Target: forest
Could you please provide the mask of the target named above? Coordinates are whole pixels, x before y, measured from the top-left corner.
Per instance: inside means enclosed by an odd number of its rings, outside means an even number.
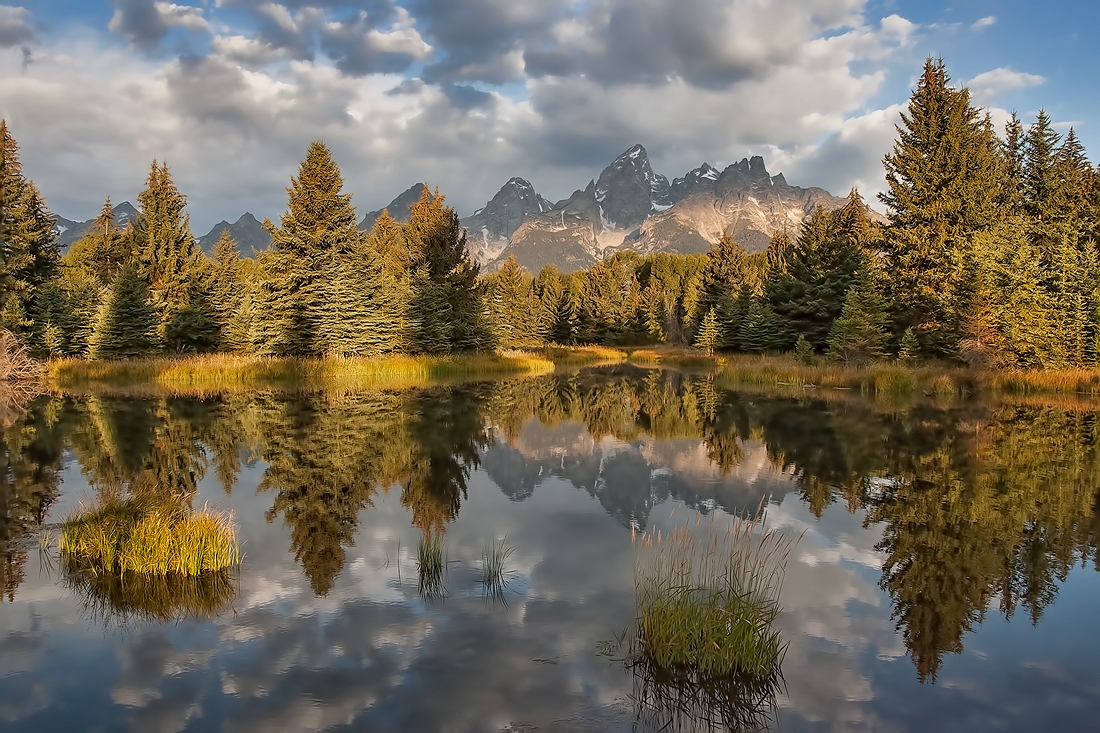
[[[797,231],[776,233],[765,252],[748,254],[727,234],[705,255],[619,253],[583,271],[564,273],[550,265],[532,276],[510,259],[496,272],[484,274],[470,258],[458,216],[439,191],[424,193],[403,223],[384,212],[369,232],[362,232],[337,164],[323,142],[313,142],[290,184],[286,209],[278,222],[264,221],[273,247],[245,258],[226,234],[208,256],[197,245],[189,225],[185,196],[173,182],[167,163],[154,161],[139,200],[139,217],[123,227],[113,220],[110,199],[87,234],[62,255],[44,197],[21,168],[17,144],[6,122],[0,122],[0,322],[40,358],[118,359],[161,354],[228,352],[276,356],[439,354],[577,344],[684,344],[708,352],[795,353],[805,361],[823,356],[846,363],[933,360],[986,368],[1094,367],[1100,357],[1099,188],[1092,165],[1072,128],[1063,137],[1043,110],[1028,125],[1014,115],[1001,133],[964,87],[954,87],[942,60],[928,60],[897,128],[897,140],[884,161],[887,190],[879,196],[889,223],[875,222],[855,189],[842,209],[814,211]]]

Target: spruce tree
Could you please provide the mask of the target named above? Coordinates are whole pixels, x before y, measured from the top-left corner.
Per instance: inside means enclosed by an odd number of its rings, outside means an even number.
[[[57,273],[60,257],[53,217],[34,183],[24,175],[18,153],[18,146],[5,121],[0,119],[0,318],[5,326],[27,344],[39,337],[29,316],[35,310],[34,301],[38,290]]]
[[[887,295],[892,307],[893,332],[912,328],[926,354],[937,356],[953,356],[963,332],[964,318],[970,307],[970,280],[973,274],[958,265],[968,259],[974,234],[988,228],[998,216],[1004,170],[998,160],[999,144],[989,124],[971,104],[968,89],[952,87],[943,62],[929,59],[897,129],[899,135],[892,152],[884,159],[889,190],[879,198],[888,208],[891,222],[883,243],[883,269],[890,273]]]
[[[746,252],[728,233],[722,235],[718,243],[713,246],[707,256],[707,263],[702,275],[702,293],[699,306],[704,313],[736,297],[747,277],[746,262]]]
[[[424,274],[414,276],[414,283],[426,278],[430,285],[425,292],[418,292],[415,298],[414,319],[432,332],[423,334],[421,347],[428,351],[440,349],[440,338],[448,342],[446,350],[465,350],[491,347],[488,339],[491,329],[485,321],[482,290],[478,281],[479,266],[471,260],[466,245],[466,233],[454,209],[445,205],[445,200],[438,190],[431,194],[425,187],[419,200],[410,207],[410,218],[404,227],[404,236],[409,251],[410,269],[415,273],[423,268]],[[430,313],[424,309],[444,307],[449,313],[450,325],[441,329],[440,312]]]
[[[887,318],[886,307],[870,267],[864,267],[855,283],[850,289],[845,299],[842,312],[833,325],[829,339],[829,355],[846,363],[864,364],[883,358],[888,335],[886,328]]]
[[[711,307],[701,322],[695,340],[695,347],[703,351],[708,355],[713,354],[718,347],[721,341],[721,333],[717,316],[717,308]]]
[[[98,281],[101,286],[105,287],[111,284],[122,267],[132,260],[131,246],[133,238],[125,233],[116,223],[110,197],[105,202],[98,217],[91,223],[83,236],[73,243],[63,258],[64,265],[69,272],[74,268],[80,269]]]
[[[272,237],[272,252],[262,259],[265,271],[260,295],[255,302],[259,310],[255,337],[261,342],[256,345],[263,353],[282,354],[316,354],[332,348],[332,340],[321,333],[322,323],[332,323],[337,316],[339,304],[325,301],[321,273],[334,271],[341,260],[359,250],[361,235],[357,227],[355,210],[351,203],[351,195],[342,193],[343,179],[329,149],[319,140],[309,146],[305,158],[287,190],[288,204],[278,226],[265,219],[264,227]]]
[[[897,361],[905,366],[916,362],[919,358],[919,343],[911,329],[906,329],[903,333],[899,342],[899,348],[897,357]]]
[[[149,288],[134,266],[127,265],[122,268],[101,305],[89,345],[91,357],[97,359],[114,359],[147,355],[157,348],[156,330],[157,326],[157,315],[150,301]]]
[[[201,268],[203,257],[195,243],[186,212],[186,198],[175,185],[167,165],[154,160],[144,189],[138,195],[139,213],[131,233],[133,260],[150,289],[152,303],[158,315],[157,336],[163,348],[173,352],[208,350],[216,340],[215,325],[211,319],[210,309],[200,285],[203,278]]]
[[[803,335],[815,350],[824,351],[833,322],[840,315],[846,294],[862,261],[861,241],[871,235],[858,194],[843,211],[833,212],[820,207],[813,212],[802,228],[787,256],[786,271],[774,272],[765,283],[765,296],[776,316],[774,348],[785,351],[792,348],[798,335]]]

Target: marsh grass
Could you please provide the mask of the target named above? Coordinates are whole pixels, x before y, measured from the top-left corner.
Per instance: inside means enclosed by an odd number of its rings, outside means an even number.
[[[58,550],[64,564],[71,569],[82,567],[94,574],[138,574],[193,577],[234,567],[240,563],[240,550],[231,516],[216,512],[205,506],[199,510],[191,510],[174,497],[159,499],[140,495],[108,496],[95,505],[78,509],[62,522],[58,543]]]
[[[417,548],[418,592],[421,597],[431,600],[442,600],[446,595],[445,579],[447,567],[446,547],[441,537],[433,533],[421,538]]]
[[[722,534],[697,520],[695,527],[680,527],[666,534],[654,530],[634,537],[635,554],[636,654],[663,670],[700,679],[732,675],[761,681],[777,677],[786,646],[773,624],[780,611],[779,598],[787,557],[795,541],[775,530],[764,528],[765,512],[758,512],[755,519],[736,519]]]
[[[502,599],[513,573],[507,566],[509,558],[516,550],[515,546],[509,545],[506,537],[491,541],[483,548],[482,557],[482,574],[480,579],[485,595],[497,599]]]
[[[570,367],[620,363],[627,359],[627,353],[619,349],[597,345],[587,346],[573,346],[551,345],[534,352],[535,354],[551,361],[558,367]]]
[[[134,620],[160,622],[176,621],[189,618],[200,619],[213,617],[230,609],[238,591],[238,577],[234,570],[224,570],[191,577],[174,574],[163,575],[127,572],[123,573],[96,572],[85,564],[71,558],[62,562],[62,584],[75,594],[91,617],[107,624],[114,623],[122,625]]]
[[[64,359],[54,361],[49,364],[49,379],[57,389],[74,390],[147,384],[178,393],[205,394],[253,391],[259,389],[298,389],[353,392],[382,388],[405,388],[440,382],[518,374],[542,374],[554,371],[554,362],[538,354],[502,355],[488,353],[445,356],[390,355],[375,357],[284,358],[221,354],[108,361]]]

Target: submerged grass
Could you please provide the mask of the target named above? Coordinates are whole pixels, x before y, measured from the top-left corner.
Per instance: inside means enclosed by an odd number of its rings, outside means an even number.
[[[94,574],[135,574],[165,576],[197,577],[205,573],[225,570],[239,564],[240,552],[234,524],[229,516],[204,507],[198,511],[189,510],[173,499],[155,501],[143,496],[106,497],[95,506],[79,508],[62,523],[58,545],[63,562],[72,569],[82,567]]]
[[[481,581],[486,595],[497,599],[503,596],[513,572],[507,568],[508,559],[515,552],[516,547],[509,545],[506,536],[498,540],[490,541],[482,551],[482,574]]]
[[[421,596],[427,599],[436,600],[444,598],[446,594],[445,581],[447,562],[445,545],[441,537],[433,533],[421,538],[417,548],[418,592]]]
[[[284,358],[221,354],[108,361],[73,359],[56,360],[49,364],[49,379],[57,389],[70,389],[121,386],[144,383],[175,391],[201,393],[248,391],[264,388],[302,388],[352,392],[366,389],[411,387],[441,381],[516,374],[540,374],[552,371],[555,363],[538,354],[517,354],[503,355],[487,353],[444,356],[391,355],[375,357]]]

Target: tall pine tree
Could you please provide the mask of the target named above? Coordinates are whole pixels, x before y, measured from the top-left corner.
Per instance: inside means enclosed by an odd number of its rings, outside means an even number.
[[[935,356],[953,356],[964,331],[965,316],[970,307],[972,273],[961,265],[970,260],[973,235],[990,227],[998,215],[1003,169],[998,160],[999,144],[989,124],[970,103],[969,90],[953,86],[942,61],[928,60],[902,120],[893,150],[884,160],[889,190],[879,198],[888,208],[891,221],[883,243],[883,267],[890,275],[887,294],[892,306],[893,332],[899,333],[910,327],[921,343],[922,352]]]

